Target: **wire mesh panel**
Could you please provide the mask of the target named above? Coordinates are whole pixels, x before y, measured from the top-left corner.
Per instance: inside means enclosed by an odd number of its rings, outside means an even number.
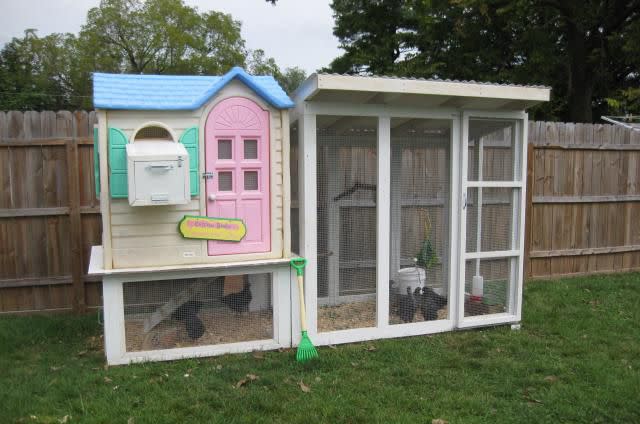
[[[514,228],[514,209],[519,202],[514,203],[514,195],[519,200],[519,189],[507,188],[467,188],[466,213],[467,217],[466,240],[467,252],[480,252],[499,251],[515,249],[517,245],[517,232]],[[480,227],[477,222],[481,222]]]
[[[469,129],[468,172],[467,177],[469,181],[513,181],[518,174],[520,158],[516,156],[516,139],[515,122],[511,120],[469,120]]]
[[[450,121],[391,119],[391,245],[389,301],[390,309],[389,322],[393,324],[446,319],[448,314],[449,248],[450,169],[451,130]]]
[[[510,294],[514,282],[512,278],[512,267],[516,266],[517,258],[499,258],[497,259],[467,260],[465,266],[465,293],[464,316],[470,316],[485,315],[508,312],[511,304]]]
[[[317,147],[317,200],[318,298],[318,331],[322,332],[376,326],[376,227],[377,209],[376,204],[377,182],[377,121],[369,118],[318,116]]]
[[[290,129],[290,172],[291,206],[290,210],[291,240],[291,246],[292,252],[299,254],[300,250],[299,211],[299,177],[298,173],[299,159],[298,136],[298,130],[297,123],[294,123]]]
[[[476,258],[465,260],[465,290],[464,317],[512,312],[513,301],[512,296],[515,281],[517,258],[512,252],[519,250],[522,244],[519,235],[521,189],[518,182],[521,178],[521,140],[517,139],[516,120],[490,119],[469,119],[469,130],[467,180],[475,182],[473,187],[468,187],[464,200],[466,227],[465,237],[466,241],[465,252],[475,254]],[[484,258],[486,252],[504,252],[505,257]],[[499,182],[506,187],[490,187],[491,182]]]
[[[130,352],[197,346],[222,344],[245,341],[273,339],[272,287],[270,273],[207,278],[133,282],[127,282],[123,284],[126,350]]]

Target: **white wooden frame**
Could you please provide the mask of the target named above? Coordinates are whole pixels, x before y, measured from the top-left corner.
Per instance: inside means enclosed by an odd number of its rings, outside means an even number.
[[[457,321],[458,328],[465,328],[506,323],[515,323],[521,320],[524,250],[524,213],[526,205],[526,176],[527,150],[525,145],[528,116],[525,112],[508,112],[464,111],[462,115],[462,135],[461,140],[462,160],[460,174],[460,193],[463,205],[460,211],[459,251],[457,255],[459,259],[459,269],[458,288],[461,294],[457,299],[458,308]],[[466,252],[466,197],[468,188],[511,188],[513,197],[512,218],[513,227],[511,244],[514,248],[510,250],[482,252],[478,248],[476,252]],[[507,120],[515,123],[514,139],[514,172],[512,181],[481,181],[481,170],[477,181],[468,181],[469,119]],[[508,311],[504,313],[464,317],[464,295],[466,264],[467,260],[493,259],[504,258],[509,260],[509,280]],[[482,150],[480,146],[478,154],[480,166],[482,163]],[[478,222],[479,229],[482,222]],[[480,197],[477,203],[481,203]]]
[[[454,109],[424,109],[376,105],[314,102],[300,102],[292,114],[291,122],[298,121],[299,171],[299,187],[304,187],[299,196],[300,254],[308,259],[305,277],[305,301],[307,309],[308,333],[316,345],[324,345],[434,333],[454,330],[459,306],[454,302],[449,302],[448,319],[389,326],[389,286],[391,213],[390,208],[391,194],[390,190],[391,160],[390,119],[397,118],[430,119],[447,120],[451,122],[451,153],[450,188],[451,207],[449,212],[450,231],[449,300],[458,298],[458,284],[452,284],[457,278],[459,265],[458,260],[459,245],[456,238],[459,225],[459,201],[456,193],[459,188],[460,175],[454,164],[458,163],[461,148],[460,137],[460,112]],[[376,304],[377,326],[368,328],[360,328],[319,333],[317,327],[318,298],[317,293],[317,162],[316,115],[378,117],[378,132],[377,155],[378,159],[377,222],[377,277]],[[293,345],[299,344],[299,320],[292,314]],[[297,298],[297,287],[292,285],[291,299]]]
[[[172,360],[186,358],[212,356],[224,354],[283,348],[291,346],[291,308],[290,287],[292,279],[288,260],[280,263],[252,264],[190,269],[179,269],[168,271],[151,271],[142,273],[132,270],[128,272],[108,273],[103,276],[104,327],[106,356],[108,365],[126,364],[136,362]],[[145,351],[126,352],[123,283],[132,282],[209,277],[259,273],[270,273],[272,284],[273,338],[269,339],[224,344]]]

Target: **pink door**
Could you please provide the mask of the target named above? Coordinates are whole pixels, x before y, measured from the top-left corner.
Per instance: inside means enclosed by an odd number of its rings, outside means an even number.
[[[205,172],[212,173],[213,177],[206,179],[207,215],[211,217],[238,218],[244,221],[247,231],[243,240],[239,242],[208,241],[208,255],[218,255],[265,252],[270,251],[270,233],[269,136],[269,113],[247,98],[234,97],[221,101],[209,114],[205,127]]]

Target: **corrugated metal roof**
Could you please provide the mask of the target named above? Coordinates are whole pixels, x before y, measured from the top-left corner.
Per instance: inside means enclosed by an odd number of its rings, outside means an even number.
[[[94,107],[104,109],[145,110],[191,110],[199,108],[231,81],[236,78],[241,81],[272,106],[282,109],[290,108],[295,105],[272,76],[252,76],[239,67],[235,67],[226,74],[221,76],[142,75],[93,73],[93,91]]]
[[[338,76],[344,77],[367,78],[393,79],[400,80],[423,81],[436,82],[459,83],[464,84],[472,84],[490,86],[515,87],[536,88],[551,89],[551,86],[537,85],[528,85],[508,83],[482,82],[481,81],[469,80],[446,79],[434,78],[408,77],[388,75],[358,75],[334,73],[317,73],[317,75]]]

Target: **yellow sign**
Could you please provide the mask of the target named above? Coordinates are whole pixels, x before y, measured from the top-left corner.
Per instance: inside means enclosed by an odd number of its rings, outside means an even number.
[[[195,216],[185,215],[179,223],[179,231],[184,238],[213,240],[238,242],[242,240],[246,234],[246,227],[243,220],[234,218],[215,218],[203,216]]]

